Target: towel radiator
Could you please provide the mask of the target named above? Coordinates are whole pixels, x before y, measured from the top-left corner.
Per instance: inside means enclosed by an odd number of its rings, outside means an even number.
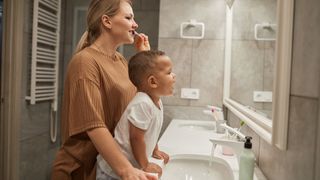
[[[51,141],[54,142],[56,141],[57,131],[57,119],[56,119],[58,95],[58,86],[59,54],[60,22],[61,0],[34,0],[33,13],[33,22],[32,43],[31,66],[30,95],[25,98],[30,101],[30,104],[35,104],[41,101],[52,101],[51,107],[50,132]]]

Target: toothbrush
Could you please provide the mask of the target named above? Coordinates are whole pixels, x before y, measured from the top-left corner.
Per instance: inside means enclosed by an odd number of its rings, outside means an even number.
[[[212,109],[211,111],[213,114],[214,119],[217,121],[218,119],[216,112],[216,110]]]
[[[213,109],[219,112],[222,112],[223,111],[222,108],[215,106],[207,105],[207,108]]]
[[[137,31],[133,31],[135,36],[139,36],[139,33]]]

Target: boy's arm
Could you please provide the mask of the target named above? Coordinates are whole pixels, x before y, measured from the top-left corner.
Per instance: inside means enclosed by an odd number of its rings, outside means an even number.
[[[153,155],[152,156],[157,159],[163,159],[165,164],[167,164],[169,160],[169,156],[168,154],[164,152],[159,150],[158,145],[159,144],[157,144],[153,151]]]
[[[136,127],[130,122],[129,123],[130,142],[132,150],[134,157],[141,167],[143,171],[147,172],[158,173],[159,177],[162,175],[162,171],[161,167],[156,164],[152,163],[149,163],[148,159],[146,155],[146,145],[144,139],[144,137],[145,131]]]
[[[142,169],[148,166],[148,159],[146,155],[146,145],[144,139],[144,137],[145,131],[136,127],[130,122],[129,123],[129,132],[130,142],[133,154],[136,160],[142,168]]]

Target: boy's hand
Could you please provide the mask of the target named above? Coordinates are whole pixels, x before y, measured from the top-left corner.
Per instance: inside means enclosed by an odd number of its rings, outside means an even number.
[[[142,33],[136,33],[135,38],[135,40],[134,45],[136,49],[138,52],[143,51],[145,51],[150,50],[150,46],[148,38],[148,36]]]
[[[156,148],[153,152],[152,157],[156,158],[157,159],[163,159],[165,164],[167,164],[169,160],[169,155],[164,152],[157,149]]]
[[[143,171],[153,173],[157,173],[160,178],[162,174],[162,168],[158,165],[154,163],[151,163],[149,162],[146,167],[142,169]]]

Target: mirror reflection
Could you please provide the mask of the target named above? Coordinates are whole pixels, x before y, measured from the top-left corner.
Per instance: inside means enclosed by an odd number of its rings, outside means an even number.
[[[235,1],[233,5],[233,17],[231,51],[230,98],[238,102],[248,108],[270,119],[272,118],[272,97],[274,69],[276,28],[276,18],[277,0],[264,0],[262,1]]]

